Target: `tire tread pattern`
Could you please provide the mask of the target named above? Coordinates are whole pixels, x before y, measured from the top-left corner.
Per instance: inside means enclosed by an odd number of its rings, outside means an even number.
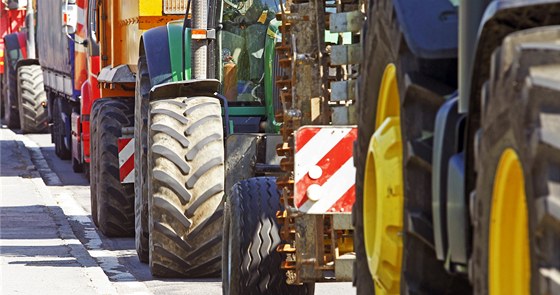
[[[50,94],[54,97],[52,102],[53,109],[52,116],[53,124],[51,132],[55,147],[55,153],[59,158],[63,160],[67,160],[71,158],[71,152],[70,148],[66,146],[65,130],[67,129],[62,119],[62,116],[65,112],[64,108],[62,104],[62,98],[58,97],[54,94]]]
[[[401,108],[401,125],[403,148],[404,209],[403,214],[403,254],[401,282],[401,294],[459,294],[468,293],[470,289],[466,277],[459,275],[450,275],[444,268],[443,262],[437,260],[433,246],[433,236],[431,206],[431,170],[434,123],[438,109],[444,101],[444,95],[451,94],[456,85],[457,59],[423,59],[415,55],[408,47],[396,16],[393,0],[369,2],[367,23],[364,30],[366,55],[362,66],[363,70],[358,86],[360,100],[358,101],[359,119],[358,139],[354,150],[357,175],[356,190],[356,200],[353,210],[353,216],[355,227],[355,250],[357,255],[354,280],[357,287],[357,294],[373,294],[372,278],[368,268],[363,239],[363,183],[366,159],[370,139],[375,130],[377,99],[386,65],[392,64],[396,65]]]
[[[223,208],[222,202],[224,186],[224,157],[223,132],[220,103],[216,98],[206,97],[191,97],[161,100],[150,103],[150,114],[148,144],[148,187],[149,231],[149,262],[153,275],[164,277],[203,277],[218,276],[221,264],[221,240]],[[202,149],[195,158],[188,159],[186,155],[195,147]],[[217,139],[209,142],[208,137]],[[188,111],[197,108],[196,112]]]
[[[120,174],[118,152],[118,140],[122,135],[121,131],[123,127],[132,127],[134,114],[133,109],[133,102],[128,99],[112,99],[104,103],[100,108],[98,114],[96,136],[95,136],[97,148],[97,185],[96,189],[98,221],[99,228],[103,234],[113,237],[134,236],[134,188],[132,184],[122,184],[120,181]]]
[[[280,229],[276,216],[276,212],[281,212],[280,203],[280,192],[276,185],[276,179],[272,177],[256,177],[238,182],[232,187],[226,206],[224,233],[224,256],[222,279],[224,283],[224,294],[234,295],[247,294],[312,294],[313,285],[294,286],[286,284],[286,272],[280,268],[284,260],[281,253],[275,250],[281,244]],[[231,277],[228,277],[227,269],[232,270]],[[227,258],[231,254],[231,266]],[[231,246],[232,253],[228,253]]]
[[[4,109],[4,120],[6,125],[10,128],[19,128],[19,114],[18,109],[13,107],[17,105],[18,101],[17,96],[17,72],[12,67],[8,66],[11,62],[8,56],[5,60],[5,68],[6,82],[4,86],[5,90],[4,92],[5,96],[3,105]]]
[[[19,112],[20,126],[22,133],[40,133],[45,132],[48,128],[48,116],[46,108],[43,105],[47,100],[43,82],[43,75],[41,67],[38,65],[30,65],[26,66],[22,66],[18,68],[18,95],[19,101],[18,106]]]
[[[481,127],[479,144],[475,146],[475,161],[478,174],[472,217],[474,225],[473,270],[471,274],[476,294],[485,294],[489,292],[489,283],[488,276],[490,219],[495,175],[500,158],[505,149],[513,149],[519,157],[524,174],[528,216],[531,269],[531,294],[556,294],[560,288],[560,280],[556,274],[560,271],[560,257],[557,252],[560,241],[560,185],[560,76],[560,48],[557,44],[560,33],[560,27],[544,27],[516,32],[505,38],[500,48],[496,51],[488,84],[488,96],[481,105]]]
[[[148,214],[148,187],[146,179],[147,175],[147,162],[146,158],[147,152],[147,137],[148,127],[147,129],[149,102],[149,93],[151,86],[147,63],[145,55],[141,55],[138,62],[138,72],[136,76],[135,99],[135,121],[134,125],[135,153],[134,163],[135,169],[135,181],[134,185],[135,191],[135,247],[140,261],[147,264],[149,260],[149,237]]]

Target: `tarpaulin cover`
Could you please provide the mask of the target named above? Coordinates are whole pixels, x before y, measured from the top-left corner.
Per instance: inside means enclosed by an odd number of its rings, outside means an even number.
[[[60,0],[42,0],[37,2],[37,44],[39,61],[42,67],[71,75],[72,67],[70,55],[70,50],[74,45],[68,43],[71,42],[64,31],[62,24],[62,6],[64,2]]]

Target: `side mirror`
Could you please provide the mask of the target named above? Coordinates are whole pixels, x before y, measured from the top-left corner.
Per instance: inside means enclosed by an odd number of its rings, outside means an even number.
[[[76,32],[77,24],[77,14],[78,10],[75,1],[69,0],[65,0],[62,6],[62,16],[63,32],[67,34],[73,34]]]

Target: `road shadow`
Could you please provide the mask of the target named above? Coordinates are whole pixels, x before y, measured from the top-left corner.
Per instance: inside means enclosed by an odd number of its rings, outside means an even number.
[[[113,267],[116,267],[112,263],[111,269],[103,268],[111,282],[124,282],[131,281],[152,282],[157,284],[164,283],[168,283],[181,285],[191,282],[208,282],[221,283],[220,277],[212,278],[162,278],[152,276],[148,264],[140,262],[136,252],[134,237],[107,237],[100,232],[91,220],[86,221],[83,217],[69,216],[68,219],[72,230],[80,242],[87,249],[97,252],[101,250],[114,254],[110,256],[105,256],[95,257],[98,263],[103,266],[107,263],[104,259],[117,259],[120,265],[118,270],[130,273],[133,278],[129,276],[115,275]],[[100,240],[92,239],[90,233],[95,231]]]
[[[4,126],[0,129],[5,129],[10,131],[2,131],[0,142],[0,176],[20,176],[28,178],[35,177],[41,177],[47,186],[89,186],[89,181],[83,173],[75,173],[72,169],[72,165],[70,160],[62,160],[56,155],[54,145],[51,141],[51,136],[47,133],[43,133],[23,134],[18,130],[10,130]],[[33,142],[33,146],[25,146],[25,143],[17,138],[21,138],[22,134],[28,141]],[[38,172],[38,174],[33,174],[33,172]]]
[[[42,266],[59,267],[96,267],[97,265],[94,260],[83,255],[77,255],[75,247],[81,247],[71,234],[67,225],[63,222],[64,214],[61,208],[57,206],[32,205],[28,206],[0,206],[0,256],[7,260],[9,265]]]
[[[43,177],[44,181],[47,186],[89,186],[89,180],[84,173],[77,173],[73,171],[71,161],[69,160],[62,160],[56,155],[54,146],[43,146],[36,148],[32,148],[37,150],[41,153],[47,164],[49,169],[60,179],[60,182],[54,182],[49,179],[49,177]]]
[[[59,227],[63,226],[63,218],[65,218],[63,210],[57,206],[31,205],[27,206],[0,206],[0,240],[44,240],[66,238],[68,234],[61,233]],[[4,245],[0,243],[0,253],[3,254],[2,248]],[[22,199],[26,196],[20,196]]]
[[[0,177],[10,177],[33,178],[38,178],[39,176],[35,167],[29,159],[29,155],[27,150],[22,142],[17,140],[8,140],[2,139],[0,142]]]

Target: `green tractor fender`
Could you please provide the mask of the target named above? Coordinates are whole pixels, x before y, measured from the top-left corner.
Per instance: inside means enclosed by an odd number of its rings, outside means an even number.
[[[183,48],[190,48],[190,29],[186,28],[183,35],[183,21],[173,21],[164,26],[159,27],[146,31],[142,36],[140,44],[140,54],[145,54],[151,83],[153,87],[150,93],[150,100],[154,100],[172,97],[185,96],[189,96],[195,94],[200,94],[213,95],[219,88],[219,81],[214,79],[194,80],[190,80],[191,68],[191,61],[190,50],[183,50]]]

